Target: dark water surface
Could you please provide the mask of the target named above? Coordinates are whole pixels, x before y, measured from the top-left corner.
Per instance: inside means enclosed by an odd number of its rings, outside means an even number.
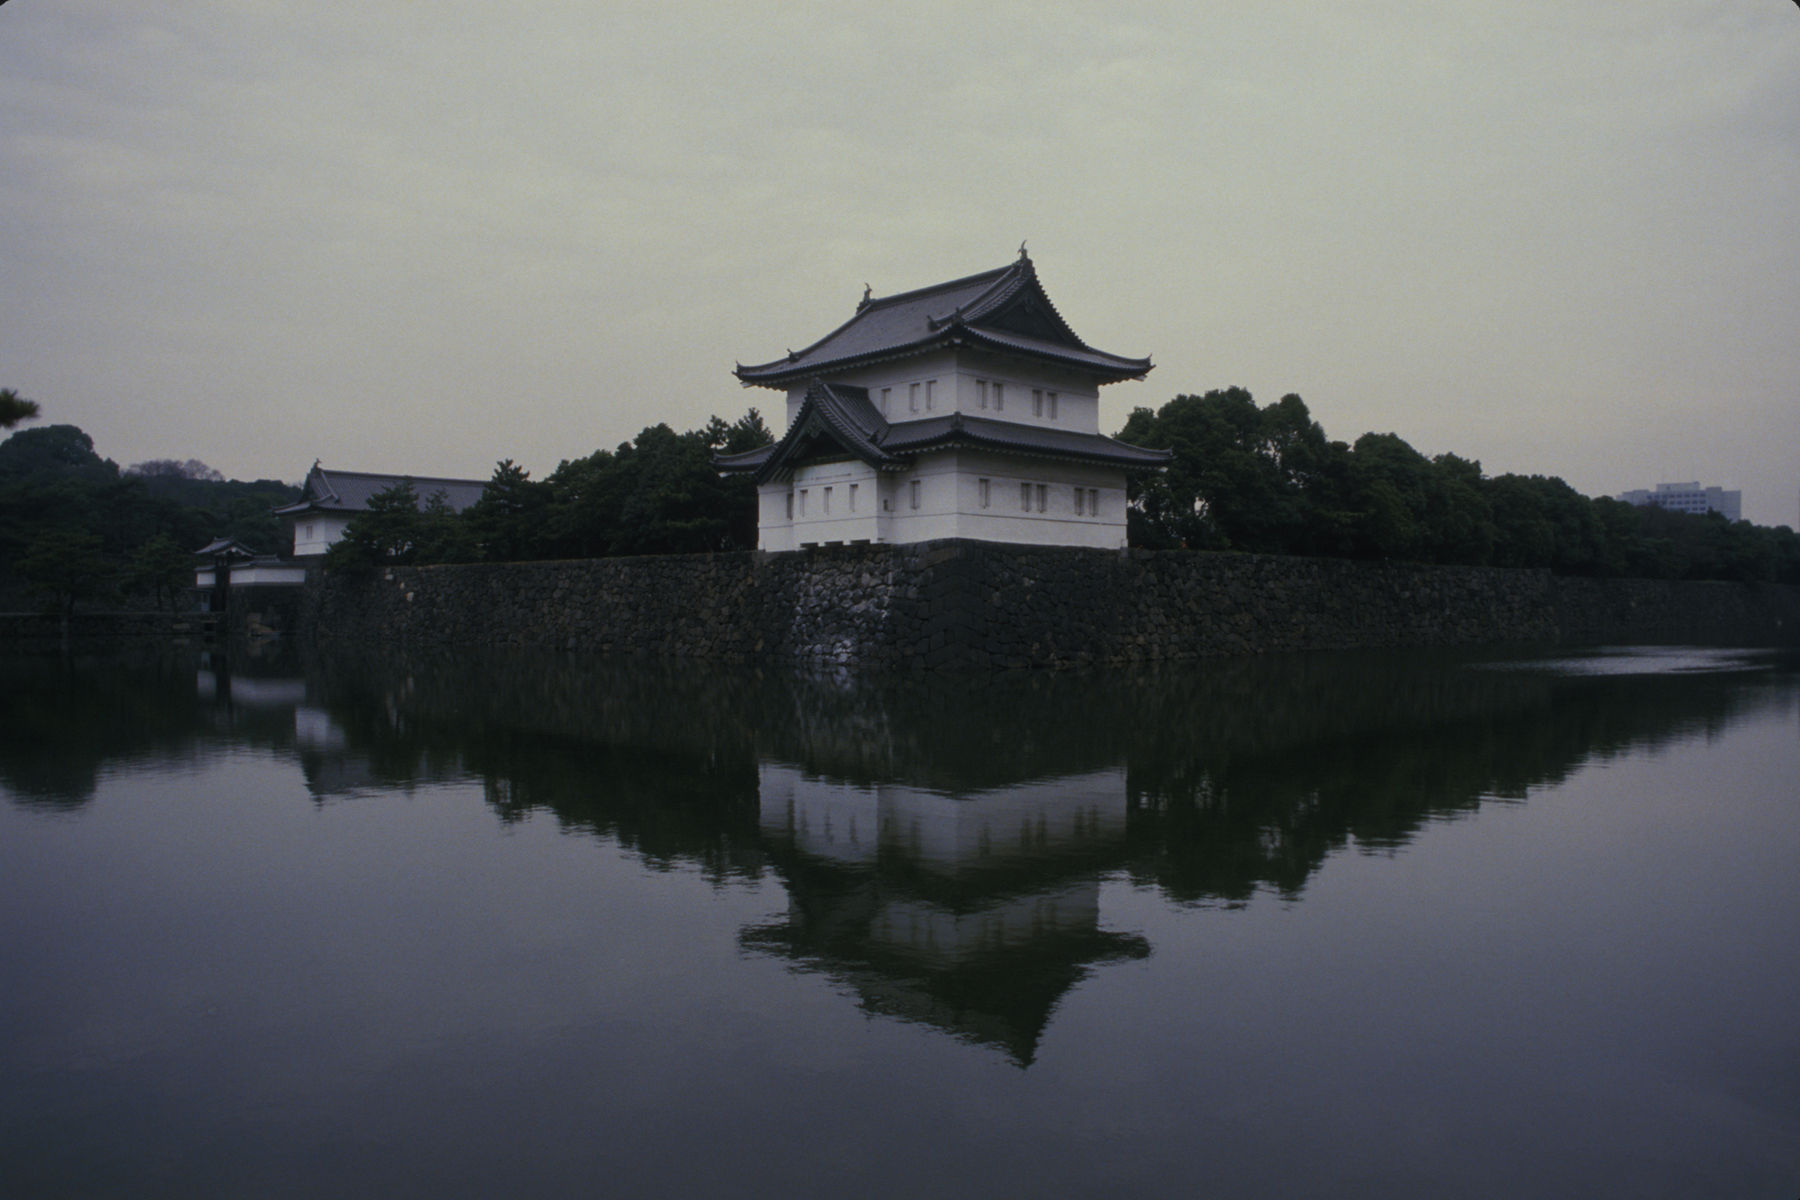
[[[304,659],[293,649],[0,659],[0,1196],[1204,1196],[1781,1197],[1800,1196],[1800,676],[1791,657],[1659,648],[1504,659],[1351,654],[1229,661],[1164,672],[929,678],[806,677],[548,658]]]

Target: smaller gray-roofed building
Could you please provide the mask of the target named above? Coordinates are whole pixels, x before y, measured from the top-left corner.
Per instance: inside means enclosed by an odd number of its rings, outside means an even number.
[[[369,501],[378,494],[404,482],[411,482],[422,507],[439,495],[452,511],[461,513],[479,500],[487,484],[483,481],[402,474],[328,470],[315,461],[302,485],[302,499],[275,509],[275,514],[290,519],[294,532],[293,553],[296,558],[311,558],[323,555],[330,545],[341,539],[344,530],[358,514],[368,511]]]

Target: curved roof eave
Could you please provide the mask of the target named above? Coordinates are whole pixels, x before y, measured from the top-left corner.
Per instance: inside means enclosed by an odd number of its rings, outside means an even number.
[[[1151,358],[1131,359],[1088,348],[1075,351],[959,322],[946,325],[931,336],[906,344],[821,362],[798,362],[786,359],[753,367],[740,366],[734,372],[743,386],[761,386],[784,391],[797,381],[828,373],[840,373],[916,356],[963,343],[998,353],[1038,361],[1047,361],[1093,375],[1103,384],[1143,378],[1155,367]]]

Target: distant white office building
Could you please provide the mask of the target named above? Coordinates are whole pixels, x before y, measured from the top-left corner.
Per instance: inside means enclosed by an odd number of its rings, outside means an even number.
[[[1621,501],[1638,506],[1654,506],[1674,511],[1699,514],[1717,511],[1733,522],[1741,520],[1741,491],[1703,485],[1697,482],[1677,482],[1673,483],[1658,483],[1654,489],[1637,489],[1619,494],[1617,498]]]

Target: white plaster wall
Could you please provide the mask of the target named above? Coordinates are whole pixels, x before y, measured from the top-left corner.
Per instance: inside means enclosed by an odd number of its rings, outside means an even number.
[[[294,556],[322,555],[333,544],[340,540],[351,519],[347,514],[302,514],[294,519]]]
[[[957,412],[1023,424],[1071,429],[1081,432],[1099,432],[1098,387],[1092,380],[1076,372],[1027,365],[1017,360],[975,353],[948,351],[907,359],[832,376],[834,381],[868,388],[871,401],[892,424]],[[1058,393],[1057,417],[1034,414],[1032,390]],[[978,379],[1004,385],[1004,408],[995,408],[991,385],[989,408],[980,408]],[[796,419],[806,388],[798,387],[788,391],[786,430]],[[919,409],[913,412],[910,400],[912,384],[920,384]],[[882,411],[882,388],[889,388],[888,407]],[[934,382],[928,407],[926,382]]]
[[[230,582],[233,587],[254,585],[297,586],[304,584],[306,571],[305,565],[284,565],[262,564],[249,567],[234,567],[230,573]]]
[[[859,461],[808,464],[796,470],[790,484],[782,494],[776,514],[784,524],[789,524],[788,535],[795,547],[838,543],[871,542],[880,540],[880,510],[875,469]],[[786,491],[794,494],[794,516],[790,525],[786,520]]]
[[[299,586],[305,583],[305,565],[288,565],[262,564],[253,566],[234,566],[229,573],[230,584],[235,587],[258,585],[267,586]],[[215,570],[211,567],[196,569],[195,586],[199,589],[209,589],[214,586],[216,578]]]
[[[956,365],[957,408],[965,414],[1016,423],[1092,433],[1099,432],[1098,387],[1093,381],[1077,373],[1037,367],[1021,372],[1017,361],[976,354],[962,354]],[[1033,411],[1033,390],[1046,394],[1046,406],[1042,416]],[[993,383],[1004,384],[1004,409],[996,408]],[[989,408],[980,407],[980,381],[988,382]],[[1047,398],[1049,392],[1057,393],[1056,417],[1049,416]]]
[[[883,540],[895,543],[908,543],[956,536],[958,482],[956,478],[954,454],[922,455],[912,471],[884,473],[886,491],[883,515]],[[918,507],[913,502],[915,481],[918,485]]]
[[[758,490],[759,525],[758,530],[758,549],[765,551],[786,551],[796,549],[793,526],[786,516],[786,504],[790,489],[786,483],[777,481],[761,485]]]
[[[882,411],[882,387],[890,389],[887,410],[882,413],[891,423],[944,415],[956,410],[956,354],[945,351],[906,359],[832,376],[831,381],[866,387],[877,410]],[[789,392],[789,426],[794,421],[805,388]],[[919,409],[915,413],[910,406],[910,385],[920,384]],[[927,391],[923,384],[936,381],[930,392],[930,408],[927,407]]]
[[[934,535],[1028,545],[1067,545],[1116,549],[1127,545],[1125,472],[1089,465],[967,451],[941,454],[947,470],[954,474],[953,519],[948,523],[953,532]],[[1029,511],[1021,505],[1020,485],[1031,488]],[[1098,515],[1090,514],[1088,491],[1098,492]],[[989,480],[987,508],[981,505],[980,480]],[[1074,488],[1083,489],[1081,512],[1077,512]],[[1037,488],[1044,486],[1044,508],[1039,510]]]
[[[922,457],[911,472],[878,472],[860,462],[809,465],[798,470],[791,485],[772,482],[759,490],[759,549],[776,552],[832,543],[876,542],[900,544],[947,538],[960,538],[1026,545],[1066,545],[1114,549],[1127,545],[1125,473],[1096,466],[967,451],[948,451]],[[849,484],[858,484],[857,510],[849,511]],[[1021,507],[1020,484],[1030,486],[1030,509]],[[1088,512],[1089,491],[1098,493],[1099,514]],[[987,507],[981,505],[980,479],[989,480]],[[824,488],[833,488],[831,512],[825,512]],[[787,496],[794,494],[794,520],[787,519]],[[1082,488],[1082,511],[1077,513],[1074,488]],[[1037,488],[1044,486],[1044,508],[1039,510]],[[918,485],[918,506],[914,507],[914,481]]]

